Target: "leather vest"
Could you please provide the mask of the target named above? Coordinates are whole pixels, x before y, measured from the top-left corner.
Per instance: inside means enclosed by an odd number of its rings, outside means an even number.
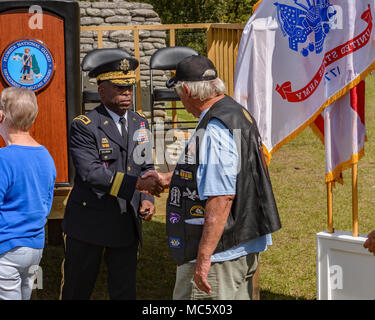
[[[200,122],[177,164],[172,177],[166,209],[167,209],[166,223],[170,252],[175,261],[180,265],[196,258],[200,241],[204,226],[205,202],[199,199],[196,177],[199,161],[199,149],[200,139],[211,119],[216,118],[223,122],[233,135],[239,156],[240,165],[237,176],[236,187],[236,194],[222,235],[214,253],[227,250],[242,243],[279,230],[281,225],[277,208],[266,163],[264,159],[262,143],[255,121],[247,111],[230,97],[226,96],[212,106]]]

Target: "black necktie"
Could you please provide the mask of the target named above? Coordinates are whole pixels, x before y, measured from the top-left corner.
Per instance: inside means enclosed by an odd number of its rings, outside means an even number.
[[[124,117],[120,117],[119,121],[121,124],[121,130],[122,136],[125,142],[126,147],[127,146],[128,138],[126,127],[126,119]]]

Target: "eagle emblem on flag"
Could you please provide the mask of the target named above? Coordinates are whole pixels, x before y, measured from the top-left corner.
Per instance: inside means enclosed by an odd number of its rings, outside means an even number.
[[[286,5],[277,2],[273,4],[277,7],[277,18],[284,37],[289,36],[289,48],[295,51],[299,52],[299,44],[306,44],[306,46],[301,49],[301,54],[306,58],[312,51],[319,55],[323,50],[324,41],[331,29],[333,17],[335,16],[337,12],[332,4],[329,3],[329,0],[305,0],[305,3],[302,3],[297,0],[292,0],[296,6]],[[315,35],[314,40],[310,42],[308,37],[312,32]]]

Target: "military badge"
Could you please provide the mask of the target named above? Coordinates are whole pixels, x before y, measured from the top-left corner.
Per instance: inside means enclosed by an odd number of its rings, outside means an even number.
[[[110,148],[110,145],[108,139],[105,137],[101,139],[102,147],[103,148]]]
[[[137,130],[137,140],[138,144],[143,144],[141,143],[149,142],[148,131],[146,128],[145,123],[146,122],[141,122],[140,125],[140,129]]]
[[[80,115],[73,119],[74,121],[77,120],[81,121],[82,122],[86,125],[90,123],[91,123],[91,121],[87,116],[83,115]]]
[[[120,69],[125,73],[127,73],[129,71],[130,65],[128,60],[127,59],[123,59],[120,64]]]
[[[144,118],[146,118],[146,117],[142,112],[138,111],[135,112],[140,116]]]
[[[180,170],[175,170],[175,174],[180,177],[180,178],[184,180],[191,181],[193,180],[193,173],[189,171],[184,171],[186,170],[178,169]]]

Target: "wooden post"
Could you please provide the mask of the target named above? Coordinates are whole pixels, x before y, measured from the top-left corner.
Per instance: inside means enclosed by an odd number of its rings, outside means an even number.
[[[328,182],[327,185],[327,206],[328,224],[328,232],[330,233],[334,233],[333,222],[333,203],[332,186],[332,182]]]
[[[353,237],[358,237],[358,184],[357,186],[358,179],[358,164],[356,163],[352,165],[352,229]]]
[[[136,70],[136,111],[142,112],[141,101],[141,76],[140,65]],[[134,54],[136,59],[140,62],[140,51],[139,44],[140,46],[139,39],[139,31],[138,29],[134,29]]]
[[[215,49],[213,41],[214,41],[213,30],[212,26],[210,26],[207,30],[207,56],[211,61],[215,62]]]
[[[172,101],[171,103],[172,109],[172,115],[173,127],[175,130],[178,126],[176,122],[178,121],[177,110],[176,111],[177,105],[176,101]],[[175,30],[176,29],[172,28],[170,30],[170,47],[174,47],[176,45],[175,40]],[[170,76],[172,77],[174,76],[174,72],[172,71]]]
[[[97,30],[98,36],[98,49],[102,49],[103,47],[103,35],[102,30]]]
[[[228,59],[228,66],[229,70],[228,81],[228,86],[227,91],[230,96],[233,96],[234,92],[234,75],[235,71],[234,54],[234,30],[230,30],[229,35],[229,40]]]

